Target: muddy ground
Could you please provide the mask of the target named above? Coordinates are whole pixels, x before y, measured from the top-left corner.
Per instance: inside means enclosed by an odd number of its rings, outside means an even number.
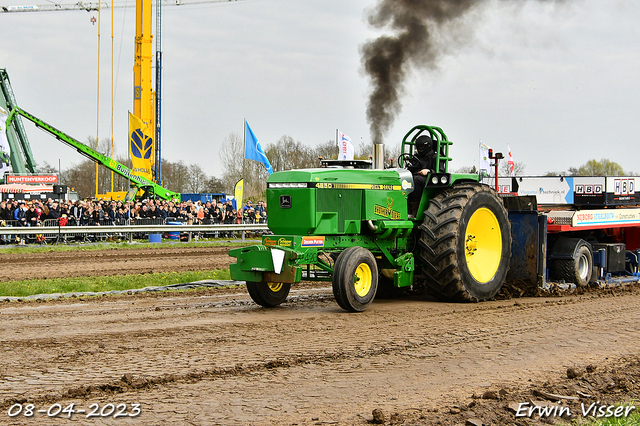
[[[0,302],[0,424],[186,424],[365,425],[376,420],[387,424],[428,425],[561,424],[592,406],[598,407],[640,396],[639,288],[634,287],[559,296],[509,299],[475,304],[443,304],[421,294],[374,302],[368,310],[360,314],[344,313],[334,301],[330,287],[325,284],[296,286],[287,302],[268,311],[253,304],[244,288],[199,290],[190,292],[65,299],[51,302]],[[3,280],[12,277],[106,275],[224,267],[230,261],[224,248],[179,248],[174,245],[156,249],[16,255],[1,254]],[[530,416],[516,416],[516,411],[533,405],[555,407],[555,416],[541,417],[537,408]],[[74,403],[75,413],[50,416]],[[31,403],[34,416],[24,416]]]

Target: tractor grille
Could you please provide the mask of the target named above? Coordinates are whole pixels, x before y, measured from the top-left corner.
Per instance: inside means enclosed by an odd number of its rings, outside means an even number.
[[[347,190],[325,189],[316,189],[316,213],[331,212],[338,212],[338,232],[342,233],[345,229],[345,221],[353,220],[357,221],[361,220],[362,214],[363,190]]]

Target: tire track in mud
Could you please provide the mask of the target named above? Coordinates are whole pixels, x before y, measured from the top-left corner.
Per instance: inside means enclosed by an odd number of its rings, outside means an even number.
[[[618,329],[621,338],[631,338],[636,332],[627,323],[638,324],[637,294],[618,297],[589,297],[511,302],[493,302],[475,305],[456,305],[410,300],[399,300],[371,305],[373,309],[360,314],[348,314],[338,311],[330,297],[296,302],[295,298],[278,309],[268,310],[250,307],[212,308],[214,302],[198,302],[177,298],[179,305],[166,305],[158,311],[152,306],[128,308],[123,301],[112,309],[77,313],[75,328],[59,329],[47,338],[44,326],[68,317],[69,312],[45,313],[42,318],[31,310],[2,316],[10,336],[16,334],[25,321],[34,324],[27,334],[0,340],[0,350],[6,355],[4,367],[0,370],[0,407],[4,408],[25,398],[32,402],[51,402],[71,398],[89,398],[98,395],[148,390],[173,383],[191,383],[270,372],[308,365],[334,365],[366,358],[403,357],[430,359],[455,358],[471,348],[482,350],[478,360],[463,363],[484,362],[528,341],[529,349],[518,349],[522,358],[534,357],[530,344],[553,346],[547,339],[550,332],[559,338],[584,330],[591,332],[565,344],[586,348],[594,342],[609,337],[612,331],[599,326],[604,323]],[[26,351],[30,353],[29,361],[20,356]],[[92,323],[100,326],[91,329]]]
[[[0,253],[0,262],[4,266],[0,271],[0,279],[5,281],[41,278],[67,278],[71,277],[123,275],[158,272],[223,269],[228,268],[232,259],[228,255],[228,247],[204,246],[198,247],[166,247],[133,249],[121,248],[105,250],[78,250],[66,252],[18,253]]]

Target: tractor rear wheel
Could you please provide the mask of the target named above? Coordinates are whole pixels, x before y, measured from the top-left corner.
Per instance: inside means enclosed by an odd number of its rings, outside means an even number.
[[[288,295],[292,284],[288,283],[256,282],[247,282],[246,285],[249,294],[255,303],[267,308],[271,308],[279,305],[284,302]]]
[[[472,182],[457,184],[444,190],[431,199],[423,222],[420,226],[419,255],[427,285],[438,298],[446,301],[469,302],[491,299],[499,292],[508,272],[511,247],[511,229],[507,211],[497,193],[486,185]]]
[[[374,298],[378,287],[378,270],[375,258],[370,251],[361,247],[351,247],[341,252],[335,263],[332,284],[333,291],[336,301],[340,307],[350,312],[362,312],[370,305]]]

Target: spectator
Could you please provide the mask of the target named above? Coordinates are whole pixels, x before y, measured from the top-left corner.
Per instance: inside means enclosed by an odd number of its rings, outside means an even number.
[[[82,221],[84,214],[86,210],[86,205],[84,201],[76,201],[70,210],[71,216],[70,214],[70,218],[74,219],[72,221],[74,225],[80,225]]]
[[[255,210],[252,208],[243,211],[244,221],[244,223],[252,224],[255,223]]]
[[[10,204],[3,200],[4,201],[0,201],[0,219],[4,221],[13,220],[12,212],[11,211]]]
[[[214,204],[213,206],[212,219],[214,224],[226,223],[225,218],[225,214],[223,210],[221,209],[219,205]]]
[[[57,202],[53,201],[48,208],[48,213],[43,207],[43,213],[45,213],[47,219],[58,219],[60,216],[60,208]]]
[[[33,202],[29,202],[28,209],[25,213],[25,215],[27,226],[38,226],[41,210],[37,209]]]
[[[205,209],[203,208],[201,208],[197,210],[196,215],[196,222],[201,224],[205,217]]]
[[[152,219],[157,219],[159,215],[158,214],[156,207],[154,204],[151,204],[147,212],[147,218]]]
[[[167,211],[165,205],[161,204],[158,208],[157,210],[158,216],[159,219],[166,220],[167,216]]]

